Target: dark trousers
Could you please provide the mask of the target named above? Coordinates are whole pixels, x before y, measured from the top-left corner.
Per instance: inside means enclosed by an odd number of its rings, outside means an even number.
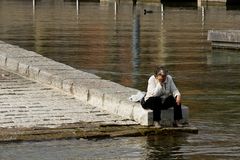
[[[160,97],[151,97],[145,101],[143,99],[141,102],[142,107],[145,109],[149,109],[153,110],[153,120],[156,121],[160,121],[161,119],[161,110],[165,110],[171,107],[175,108],[174,109],[174,120],[178,120],[182,119],[182,113],[181,104],[179,105],[177,105],[175,98],[172,96],[168,96],[163,103]]]

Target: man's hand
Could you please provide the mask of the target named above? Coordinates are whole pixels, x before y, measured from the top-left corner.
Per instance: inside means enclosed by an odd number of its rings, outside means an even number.
[[[176,98],[176,102],[178,106],[179,105],[181,104],[181,96],[179,94]]]

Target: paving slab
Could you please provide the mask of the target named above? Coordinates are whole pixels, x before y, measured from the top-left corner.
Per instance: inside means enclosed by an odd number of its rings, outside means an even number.
[[[1,112],[0,121],[0,127],[5,128],[18,128],[41,127],[48,127],[52,128],[57,127],[65,123],[73,123],[81,121],[94,123],[95,122],[101,122],[104,124],[138,124],[132,120],[128,120],[119,116],[111,114],[96,107],[83,102],[77,99],[72,95],[64,93],[60,90],[47,85],[40,84],[34,81],[29,80],[20,76],[16,74],[11,73],[4,70],[0,69],[0,114]]]

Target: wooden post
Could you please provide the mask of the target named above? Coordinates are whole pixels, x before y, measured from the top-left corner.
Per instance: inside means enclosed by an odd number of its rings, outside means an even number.
[[[77,16],[79,13],[79,0],[76,0],[76,4]]]
[[[35,15],[35,4],[36,6],[35,0],[33,0],[33,15]]]

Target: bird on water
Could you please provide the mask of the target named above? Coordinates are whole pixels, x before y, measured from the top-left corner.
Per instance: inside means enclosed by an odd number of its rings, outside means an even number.
[[[150,13],[154,13],[153,12],[152,10],[148,10],[144,9],[144,14]]]

